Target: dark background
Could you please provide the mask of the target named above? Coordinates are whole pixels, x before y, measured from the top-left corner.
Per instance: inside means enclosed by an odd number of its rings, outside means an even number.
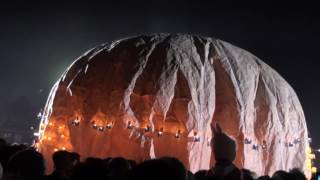
[[[292,85],[301,101],[305,113],[310,135],[313,139],[313,147],[319,148],[320,121],[319,123],[320,79],[319,61],[320,23],[317,14],[317,5],[305,1],[294,4],[290,3],[278,4],[271,1],[266,1],[234,3],[227,1],[149,1],[115,2],[111,1],[89,2],[68,2],[58,1],[41,3],[31,2],[1,2],[0,11],[0,134],[10,141],[31,142],[32,132],[30,126],[37,126],[39,122],[36,118],[37,114],[44,105],[50,89],[62,73],[75,59],[86,51],[104,42],[135,35],[161,32],[176,33],[188,33],[214,37],[224,40],[249,51],[259,57],[276,70]]]

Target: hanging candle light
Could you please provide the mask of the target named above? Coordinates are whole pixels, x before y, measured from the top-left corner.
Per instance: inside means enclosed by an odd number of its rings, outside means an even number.
[[[266,149],[268,147],[264,144],[262,144],[261,148],[264,149]]]
[[[252,141],[247,138],[244,139],[244,144],[251,144]]]
[[[144,129],[145,132],[149,132],[151,130],[151,126],[149,125],[147,125]]]
[[[98,128],[97,124],[93,121],[92,126],[93,129],[97,129]]]
[[[211,138],[207,138],[206,142],[207,140],[207,146],[211,146]]]
[[[259,150],[259,146],[255,144],[253,144],[252,148],[255,150]]]
[[[266,149],[267,148],[266,141],[264,139],[261,147],[262,149]]]
[[[200,138],[197,132],[195,130],[194,133],[194,137],[193,138],[195,142],[199,142],[200,140]]]
[[[181,135],[181,131],[179,129],[175,135],[175,138],[179,139]]]
[[[113,125],[113,123],[111,122],[107,124],[106,128],[108,129],[112,129]]]
[[[288,147],[293,147],[295,145],[291,142],[290,142],[288,143],[287,144]]]
[[[127,127],[128,129],[132,129],[133,127],[132,122],[130,121],[128,121]]]
[[[99,125],[98,129],[101,133],[102,132],[104,131],[104,127],[100,126]]]
[[[77,117],[76,119],[72,120],[71,124],[75,126],[79,126],[80,122],[79,118]]]
[[[163,127],[161,127],[157,134],[159,138],[161,135],[162,137],[163,131]]]

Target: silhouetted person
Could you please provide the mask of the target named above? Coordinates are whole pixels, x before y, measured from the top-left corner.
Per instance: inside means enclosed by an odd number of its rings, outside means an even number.
[[[196,180],[203,180],[206,176],[208,172],[206,171],[208,170],[201,170],[197,171],[194,175]]]
[[[4,176],[3,180],[38,180],[42,179],[45,172],[45,164],[43,156],[38,152],[34,150],[28,149],[27,150],[23,150],[18,152],[11,157],[5,170]]]
[[[196,180],[196,178],[194,174],[190,171],[188,169],[187,173],[187,177],[186,180]]]
[[[272,176],[272,179],[275,180],[291,180],[291,177],[289,173],[285,171],[281,170],[276,171]]]
[[[5,139],[1,138],[0,139],[0,148],[4,146],[7,146],[7,143]]]
[[[132,169],[137,165],[136,161],[132,160],[128,160],[128,161],[130,165],[131,170]]]
[[[4,144],[4,145],[0,147],[0,163],[2,164],[4,172],[5,170],[7,165],[10,157],[16,153],[23,150],[27,149],[28,148],[24,145],[20,145],[16,144],[12,145],[8,144]]]
[[[80,163],[80,155],[78,153],[74,152],[72,152],[71,155],[73,162],[74,167],[76,164]]]
[[[172,171],[176,172],[173,174],[172,175],[174,179],[185,179],[187,176],[187,171],[184,166],[182,162],[176,158],[174,157],[163,157],[158,160],[161,160],[165,161],[171,170]]]
[[[109,162],[107,167],[108,171],[108,176],[110,180],[126,180],[128,176],[129,172],[129,171],[131,168],[131,166],[129,162],[125,159],[121,157],[115,157],[117,158],[112,158]]]
[[[75,165],[75,161],[77,161],[73,154],[67,151],[57,151],[52,155],[52,159],[54,164],[54,171],[49,175],[44,178],[47,180],[65,180],[69,179],[71,172],[72,169]]]
[[[87,158],[85,162],[77,164],[73,169],[71,177],[71,180],[106,180],[107,178],[107,172],[106,168],[105,163],[102,159],[89,157],[91,158]]]
[[[213,124],[212,123],[211,128],[213,134],[213,138],[211,142],[212,149],[216,162],[214,166],[209,170],[208,175],[209,179],[213,179],[234,180],[243,179],[241,171],[233,164],[234,159],[235,161],[236,153],[236,145],[235,141],[228,136],[222,132],[222,130],[218,124]]]
[[[242,173],[243,179],[246,180],[253,180],[256,178],[253,178],[257,175],[255,173],[247,169],[244,169],[244,168],[240,170]]]
[[[259,177],[258,176],[257,180],[267,180],[271,179],[270,176],[266,175],[264,175]]]
[[[290,176],[291,174],[292,180],[306,180],[307,179],[305,175],[300,170],[295,168],[295,169],[290,170],[289,172]]]
[[[175,162],[171,160],[165,159],[151,159],[153,160],[148,160],[143,162],[139,164],[131,171],[130,180],[186,180],[186,174],[185,170],[184,172],[178,169],[182,168]]]

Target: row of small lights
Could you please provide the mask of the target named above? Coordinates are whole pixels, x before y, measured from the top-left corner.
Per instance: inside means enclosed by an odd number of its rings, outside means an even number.
[[[308,153],[307,154],[307,166],[311,171],[312,173],[316,173],[317,169],[314,167],[312,167],[312,162],[315,158],[315,154],[313,154],[310,152]],[[99,126],[94,122],[92,122],[92,128],[102,132],[106,129],[112,129],[113,125],[113,123],[109,123],[105,126],[107,127]],[[292,142],[286,142],[285,145],[287,147],[292,147],[296,144],[301,143],[301,139],[296,139]],[[262,150],[267,148],[265,141],[264,141],[262,145],[253,144],[252,147],[255,150],[259,150],[259,146],[261,146]],[[78,126],[80,125],[80,121],[79,119],[75,119],[70,123],[74,126]],[[200,141],[200,137],[198,136],[196,131],[194,131],[194,135],[193,139],[196,143]],[[157,131],[157,136],[160,137],[164,134],[163,127],[162,126],[158,132]],[[175,134],[175,138],[179,139],[182,135],[181,130],[178,130]],[[144,132],[149,132],[151,131],[151,127],[152,126],[148,125],[147,126],[143,128]],[[131,129],[135,128],[132,124],[130,120],[127,125],[127,129]],[[250,140],[247,138],[244,139],[244,144],[251,144],[253,140]],[[61,147],[60,149],[56,148],[52,149],[56,152],[60,150],[66,150],[66,147]],[[46,139],[51,142],[52,138],[53,137],[48,137],[44,136],[44,139]],[[64,134],[63,134],[59,136],[62,138],[66,138]],[[50,126],[54,125],[51,123],[49,123],[49,127]],[[61,126],[59,126],[59,130],[60,129],[64,128]],[[315,150],[320,152],[320,148],[319,150]],[[34,134],[37,136],[39,135]],[[39,142],[35,143],[38,144],[38,143]]]
[[[301,140],[300,139],[296,139],[292,142],[286,142],[285,145],[287,147],[292,147],[296,144],[301,143]],[[257,150],[259,150],[260,145],[262,149],[266,149],[267,147],[267,146],[265,142],[264,141],[262,145],[254,144],[252,145],[252,149]],[[250,140],[247,138],[244,139],[244,144],[252,144],[252,140]]]
[[[101,132],[112,129],[113,125],[113,123],[108,123],[105,127],[103,126],[98,126],[93,120],[92,124],[92,128]],[[195,131],[194,130],[193,138],[194,142],[198,142],[200,141],[200,137],[199,137],[197,132]],[[177,130],[174,137],[178,139],[182,137],[182,133],[181,130]],[[74,126],[79,126],[80,124],[80,120],[78,119],[76,119],[71,122],[71,124]],[[162,126],[157,133],[157,136],[160,137],[164,134],[164,129]],[[151,131],[151,126],[149,125],[145,126],[147,127],[142,128],[145,133],[146,131],[146,133]],[[134,127],[131,121],[128,121],[127,128],[128,129],[133,129],[137,127]]]
[[[316,167],[312,167],[312,162],[315,158],[315,154],[312,154],[311,151],[307,153],[307,166],[311,171],[312,173],[316,173],[317,171]],[[286,147],[292,147],[296,144],[301,143],[301,139],[295,139],[293,142],[285,143]],[[252,148],[255,150],[259,150],[259,146],[261,146],[262,150],[267,148],[265,141],[264,141],[262,145],[253,144]],[[104,131],[105,129],[104,127],[100,126],[99,126],[93,122],[92,124],[92,128],[97,130],[100,131]],[[80,121],[79,119],[75,119],[70,123],[74,126],[78,126],[80,125]],[[195,130],[193,139],[196,143],[200,141],[200,137],[198,136],[196,131]],[[148,125],[147,126],[143,128],[144,132],[149,132],[151,131],[151,127],[152,126]],[[163,127],[157,132],[157,136],[160,137],[164,134]],[[180,130],[178,130],[175,135],[175,138],[179,139],[182,135]],[[127,129],[131,129],[135,128],[132,124],[130,120],[127,125]],[[250,140],[247,138],[244,139],[244,144],[252,144],[252,140]],[[113,125],[113,123],[108,123],[106,127],[106,129],[112,129]],[[60,149],[56,148],[52,149],[56,152],[60,150],[66,150],[66,147],[61,147]],[[44,136],[44,139],[47,139],[48,141],[52,141],[52,137],[48,137]],[[66,138],[64,134],[63,134],[59,136],[62,138]],[[51,123],[49,123],[49,127],[50,126],[54,125]],[[59,126],[59,130],[60,129],[64,128],[61,126]],[[316,151],[320,151],[320,148],[319,150]]]
[[[104,128],[103,126],[99,126],[95,123],[93,121],[92,126],[92,128],[101,132],[102,132],[106,129],[110,130],[113,126],[113,123],[108,123],[106,127]],[[197,132],[194,132],[194,136],[193,139],[195,142],[199,142],[200,141],[200,137],[197,134]],[[79,126],[80,124],[80,120],[76,119],[71,122],[71,124],[74,126]],[[40,139],[40,143],[41,141],[45,140],[52,141],[52,137],[50,136],[44,136]],[[161,128],[160,129],[157,133],[157,136],[160,137],[163,135],[165,129]],[[176,134],[175,133],[175,138],[179,139],[182,135],[181,130],[178,130]],[[144,132],[150,132],[151,130],[151,126],[149,125],[144,128],[143,129]],[[60,148],[54,148],[53,151],[56,152],[60,150],[66,150],[66,147],[62,147]],[[129,129],[131,129],[136,128],[132,125],[131,121],[129,121],[127,127]],[[65,135],[61,133],[60,138],[65,138]],[[52,126],[53,126],[53,123],[51,122],[47,125]],[[62,125],[57,128],[59,129],[63,129]],[[33,135],[38,136],[39,136],[38,132]],[[36,147],[38,147],[38,144],[39,142],[36,142]]]
[[[92,128],[101,132],[102,132],[107,129],[108,130],[112,129],[113,125],[113,123],[108,123],[105,127],[101,126],[99,126],[94,122],[92,122]],[[261,145],[255,144],[252,145],[252,149],[257,150],[259,150],[260,145],[262,149],[266,149],[267,147],[266,143],[265,142]],[[292,147],[296,144],[300,143],[301,142],[299,139],[295,139],[293,142],[285,143],[285,146],[288,147]],[[194,131],[194,135],[193,138],[194,142],[198,142],[200,141],[200,137],[198,135],[196,131]],[[80,121],[77,117],[77,119],[72,120],[71,124],[74,126],[78,126],[80,125]],[[157,136],[160,137],[162,136],[164,132],[164,128],[162,126],[158,132],[157,131]],[[178,130],[175,134],[175,136],[174,137],[178,139],[181,138],[182,135],[181,130]],[[145,133],[146,131],[146,133],[151,131],[151,126],[149,125],[145,126],[147,127],[142,128]],[[135,128],[130,120],[129,122],[128,120],[127,129],[131,129]],[[252,140],[250,140],[247,138],[244,139],[244,144],[252,144]],[[44,138],[50,141],[52,138],[50,137]],[[65,137],[63,134],[59,137],[63,138]],[[49,123],[49,125],[52,125],[52,123]],[[59,127],[60,130],[63,127]],[[62,149],[65,150],[64,146]]]

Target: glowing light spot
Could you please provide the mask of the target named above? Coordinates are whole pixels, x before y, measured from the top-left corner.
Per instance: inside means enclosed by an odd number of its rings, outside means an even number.
[[[162,136],[163,132],[163,127],[161,127],[158,133],[157,132],[158,137]]]
[[[311,169],[312,167],[312,163],[307,163],[306,165],[308,169]]]
[[[98,130],[102,132],[103,130],[104,132],[104,127],[100,126],[99,128],[98,126]]]
[[[307,154],[311,154],[312,152],[311,147],[309,146],[307,146],[306,151]]]
[[[106,127],[107,129],[111,129],[113,127],[113,123],[108,123]]]
[[[151,126],[149,125],[147,125],[144,129],[145,132],[149,132],[151,130]]]
[[[80,122],[81,121],[77,118],[73,120],[72,120],[71,124],[75,126],[79,126]]]
[[[262,149],[266,149],[267,147],[264,143],[261,147]]]
[[[309,164],[311,164],[311,159],[306,159],[306,163]]]
[[[45,125],[43,124],[41,124],[40,127],[40,131],[43,131],[45,129]]]
[[[315,154],[308,154],[308,158],[312,160],[316,159],[315,158]]]
[[[197,132],[195,130],[194,133],[194,137],[193,138],[195,142],[199,142],[200,140],[200,138]]]
[[[175,138],[179,139],[181,136],[181,131],[179,129],[175,135]]]
[[[133,122],[129,121],[128,122],[127,128],[130,129],[134,128],[133,127],[132,123]]]

